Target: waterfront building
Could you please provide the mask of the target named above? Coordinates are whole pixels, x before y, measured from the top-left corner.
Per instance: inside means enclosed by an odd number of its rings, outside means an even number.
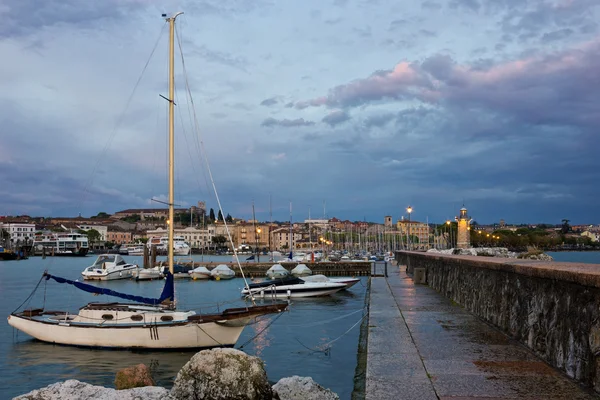
[[[108,230],[106,234],[106,241],[111,242],[117,244],[124,244],[131,243],[132,241],[132,232],[126,231]]]
[[[467,214],[467,209],[463,206],[460,210],[460,215],[454,219],[458,222],[457,244],[457,248],[470,248],[470,224],[472,220]]]
[[[77,225],[77,228],[84,231],[88,231],[93,229],[99,232],[100,236],[100,241],[106,241],[107,237],[108,227],[103,225],[79,224],[81,225]]]
[[[18,244],[27,243],[31,244],[33,242],[35,235],[35,224],[23,223],[0,223],[0,230],[4,230],[8,233],[11,243],[16,245]]]
[[[283,227],[276,229],[271,232],[272,240],[272,246],[273,250],[290,250],[291,239],[293,239],[295,249],[295,243],[299,242],[302,238],[302,234],[299,230],[295,229],[292,230],[292,234],[290,234],[290,230],[289,226],[287,227]]]
[[[424,248],[429,246],[429,242],[430,232],[430,228],[428,224],[417,221],[409,221],[403,217],[397,221],[397,230],[399,231],[400,237],[406,237],[407,235],[411,237],[418,237],[418,247]],[[416,245],[416,242],[411,244]]]

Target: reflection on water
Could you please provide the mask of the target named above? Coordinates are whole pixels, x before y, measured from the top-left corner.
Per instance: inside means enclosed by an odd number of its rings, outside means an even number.
[[[295,375],[313,377],[315,381],[339,394],[342,399],[351,398],[358,343],[359,328],[355,328],[346,333],[362,316],[367,277],[349,290],[321,298],[290,300],[289,311],[279,315],[273,324],[271,318],[262,318],[244,330],[236,347],[248,342],[242,349],[248,354],[259,356],[265,363],[269,380],[275,382],[283,377]],[[176,374],[195,352],[170,351],[166,352],[92,349],[48,344],[34,340],[3,323],[0,328],[0,398],[9,398],[65,379],[75,379],[113,388],[115,373],[125,367],[141,363],[149,365],[159,386],[171,387]],[[93,257],[66,259],[32,257],[27,260],[0,263],[0,290],[3,300],[0,304],[0,316],[5,317],[26,298],[37,283],[44,269],[49,268],[51,273],[71,279],[79,279],[81,271],[93,261]],[[239,293],[244,284],[240,278],[227,281],[176,281],[176,295],[179,308],[207,312],[212,312],[230,307],[238,307],[246,303]],[[92,295],[64,285],[47,283],[45,304],[47,308],[75,311],[90,301],[113,301],[110,297]],[[123,280],[97,283],[115,290],[151,297],[159,295],[163,285],[162,281],[142,282]],[[34,307],[44,304],[44,283],[29,304]],[[316,352],[307,349],[317,349],[335,340],[329,352]],[[269,299],[258,300],[256,304],[269,304]]]
[[[10,347],[5,367],[9,370],[35,371],[35,382],[38,388],[63,379],[73,378],[93,384],[100,385],[112,385],[112,379],[119,370],[127,366],[143,363],[149,366],[157,383],[162,386],[170,387],[178,371],[196,352],[158,352],[94,349],[49,344],[32,339],[21,339]],[[22,374],[12,378],[12,383],[16,386],[20,386],[31,380],[30,376]]]

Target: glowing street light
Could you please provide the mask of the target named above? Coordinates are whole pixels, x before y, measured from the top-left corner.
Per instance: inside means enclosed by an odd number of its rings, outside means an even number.
[[[409,250],[411,250],[410,239],[411,231],[410,233],[411,223],[411,214],[413,210],[413,208],[409,205],[406,209],[406,210],[408,214],[408,231],[407,244],[409,248]]]

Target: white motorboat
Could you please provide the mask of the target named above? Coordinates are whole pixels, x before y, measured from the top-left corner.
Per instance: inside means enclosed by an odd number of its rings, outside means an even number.
[[[173,241],[173,254],[176,256],[187,256],[190,254],[191,250],[190,246],[185,242],[184,236],[174,236]],[[154,245],[159,253],[166,253],[168,248],[168,236],[153,236],[148,240],[147,245],[150,251]]]
[[[135,256],[144,255],[145,244],[128,244],[124,246],[126,250],[128,255]]]
[[[225,264],[220,264],[211,271],[211,277],[215,279],[216,280],[226,280],[235,278],[235,272]]]
[[[297,266],[292,269],[291,274],[294,276],[298,277],[302,277],[312,275],[312,271],[304,264],[298,264]]]
[[[85,269],[81,274],[85,280],[106,280],[129,279],[135,277],[138,269],[137,265],[126,262],[121,255],[115,254],[100,254],[93,264]]]
[[[306,282],[299,278],[285,278],[287,279],[269,280],[262,282],[250,284],[248,288],[244,288],[241,292],[243,296],[247,296],[251,295],[256,297],[267,298],[294,298],[317,297],[330,295],[346,288],[345,283],[321,282]]]
[[[347,286],[343,289],[347,289],[353,286],[361,280],[359,278],[345,277],[340,277],[334,278],[319,274],[319,275],[306,276],[299,278],[306,282],[326,282],[341,283]]]
[[[191,278],[195,280],[210,279],[211,275],[211,272],[204,266],[201,266],[189,271],[189,276],[190,274]]]
[[[150,280],[163,279],[164,278],[163,269],[162,267],[155,267],[151,268],[139,268],[135,276],[135,281],[143,281]]]
[[[106,348],[167,349],[180,349],[223,347],[234,347],[245,326],[255,321],[257,317],[281,312],[287,309],[287,304],[277,303],[262,306],[246,305],[211,314],[198,314],[194,311],[177,310],[175,306],[175,289],[173,275],[173,245],[168,245],[168,260],[169,270],[162,293],[159,298],[152,298],[132,295],[55,276],[45,272],[40,280],[53,280],[60,284],[67,284],[89,293],[109,295],[135,302],[136,303],[90,303],[80,308],[76,314],[65,311],[51,311],[44,308],[31,308],[20,311],[15,311],[8,316],[9,325],[41,341],[59,344]],[[175,19],[182,13],[178,13],[166,19],[169,26],[169,92],[168,96],[169,118],[169,193],[168,204],[170,219],[174,214],[174,104],[174,55]],[[168,234],[169,244],[173,242],[174,231],[173,224],[169,224]],[[40,285],[38,284],[29,298],[33,296]]]
[[[275,264],[267,270],[266,274],[267,278],[272,279],[281,279],[286,277],[290,275],[290,272],[286,269],[280,264]]]

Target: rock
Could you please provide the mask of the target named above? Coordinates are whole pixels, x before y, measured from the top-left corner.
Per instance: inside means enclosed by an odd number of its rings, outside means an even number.
[[[529,252],[518,255],[518,258],[523,259],[535,260],[544,261],[553,261],[554,259],[549,255],[545,253],[541,252]]]
[[[284,378],[280,379],[273,387],[274,393],[279,396],[279,400],[339,400],[339,396],[330,390],[324,388],[315,382],[309,377],[291,376],[293,377]]]
[[[245,399],[271,399],[273,394],[267,378],[263,363],[259,358],[248,355],[241,351],[228,348],[217,348],[202,351],[194,355],[189,362],[184,365],[177,375],[171,394],[175,399],[234,399],[240,400]]]
[[[151,375],[150,369],[144,364],[138,364],[138,365],[125,368],[117,372],[115,379],[115,388],[118,390],[128,389],[140,387],[155,386],[155,383]]]
[[[76,400],[91,399],[114,400],[174,400],[167,389],[160,387],[148,387],[123,390],[117,390],[93,385],[75,380],[68,380],[66,381],[53,384],[41,389],[35,390],[15,398],[12,400]]]

